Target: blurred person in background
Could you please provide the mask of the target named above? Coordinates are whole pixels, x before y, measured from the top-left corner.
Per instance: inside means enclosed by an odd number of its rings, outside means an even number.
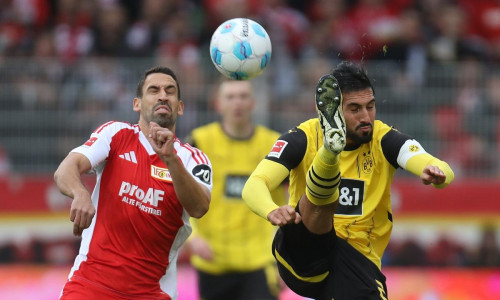
[[[315,57],[323,57],[334,60],[340,57],[348,57],[354,53],[359,47],[355,27],[348,15],[348,6],[345,0],[318,0],[313,2],[308,11],[307,16],[311,23],[306,34],[308,40],[300,54],[302,61],[307,64],[307,61]]]
[[[127,30],[130,25],[128,23],[126,8],[114,2],[110,2],[105,4],[101,4],[100,8],[96,12],[92,30],[94,35],[94,41],[92,51],[96,54],[103,56],[117,57],[118,56],[125,56],[129,54],[126,43],[126,38]]]
[[[428,61],[428,56],[426,46],[427,40],[421,15],[418,10],[411,8],[402,11],[398,16],[398,28],[396,36],[385,44],[382,51],[378,52],[374,59],[379,60],[383,60],[388,69],[391,74],[397,73],[386,83],[390,86],[392,94],[396,101],[391,105],[397,105],[401,110],[406,109],[415,109],[414,102],[423,97],[422,88],[425,84]]]
[[[469,252],[468,259],[467,263],[471,266],[478,267],[500,267],[500,249],[498,237],[497,227],[493,224],[486,223],[482,225],[481,232],[481,236],[478,247]]]
[[[6,179],[11,174],[12,166],[11,160],[9,155],[5,149],[0,145],[0,179]]]
[[[468,110],[464,112],[464,120],[467,131],[477,139],[478,144],[474,149],[473,156],[470,165],[472,169],[480,170],[482,174],[492,175],[496,177],[500,175],[500,165],[497,158],[500,148],[500,72],[493,67],[480,77],[478,82],[476,98],[471,98],[477,100],[470,104]],[[467,94],[462,97],[465,98]]]
[[[489,49],[488,51],[492,56],[492,58],[498,62],[500,58],[500,1],[496,0],[461,0],[459,1],[468,15],[467,21],[470,35],[477,39],[481,40],[482,43],[486,43]]]
[[[177,118],[183,115],[184,104],[180,97],[179,83],[173,71],[165,67],[156,67],[145,71],[137,87],[137,94],[133,101],[133,110],[139,113],[139,122],[135,125],[114,121],[107,122],[96,129],[87,142],[71,151],[61,163],[54,175],[55,181],[61,193],[73,199],[70,214],[74,234],[82,237],[80,250],[59,299],[173,299],[177,297],[176,263],[179,249],[190,233],[189,217],[200,218],[208,211],[212,183],[211,164],[208,158],[202,151],[180,142],[175,133]],[[82,182],[81,175],[90,171],[97,172],[97,181],[92,197]]]
[[[281,277],[292,290],[300,295],[317,299],[387,299],[386,279],[381,270],[381,259],[389,241],[392,229],[392,212],[390,191],[394,174],[398,168],[402,168],[419,177],[423,184],[441,188],[447,186],[454,178],[453,172],[447,163],[438,159],[427,153],[418,141],[375,119],[376,112],[374,90],[366,71],[355,64],[343,61],[331,73],[321,77],[316,89],[316,101],[318,117],[309,120],[290,130],[278,139],[270,152],[251,175],[244,187],[243,198],[253,211],[273,224],[280,226],[275,236],[272,251],[277,261]],[[289,204],[280,207],[273,203],[270,192],[288,176],[290,177]]]
[[[443,1],[433,9],[432,13],[431,23],[432,37],[429,41],[428,46],[429,58],[434,61],[449,62],[466,59],[471,56],[482,57],[486,57],[490,56],[488,45],[482,40],[470,35],[467,30],[468,23],[466,11],[463,6],[456,3]]]
[[[192,220],[193,232],[186,245],[191,255],[191,262],[197,271],[200,298],[205,300],[240,299],[270,300],[276,299],[279,292],[279,277],[270,249],[275,229],[269,222],[259,217],[250,210],[241,197],[241,191],[250,174],[269,151],[279,134],[263,126],[254,124],[252,118],[255,102],[252,83],[248,81],[240,81],[224,80],[219,84],[215,101],[215,108],[221,118],[220,120],[194,129],[188,139],[190,144],[200,149],[212,159],[214,184],[210,210],[202,219]],[[272,195],[273,201],[279,205],[285,205],[285,190],[281,187],[275,190]]]
[[[93,5],[92,1],[64,0],[58,0],[54,2],[57,9],[55,15],[53,16],[54,22],[53,30],[54,42],[56,49],[58,55],[62,61],[70,65],[76,62],[79,58],[84,57],[90,54],[95,42],[95,35],[92,30],[93,20]]]
[[[356,48],[352,49],[352,52],[348,53],[345,59],[349,59],[361,61],[373,58],[378,53],[382,52],[384,45],[397,37],[400,26],[398,16],[400,7],[397,5],[393,5],[393,1],[385,0],[358,0],[347,13],[351,23],[355,31],[354,35],[357,39]]]

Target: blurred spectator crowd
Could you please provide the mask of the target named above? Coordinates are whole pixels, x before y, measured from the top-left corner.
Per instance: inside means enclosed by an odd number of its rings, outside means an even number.
[[[383,266],[446,267],[491,267],[500,268],[500,244],[498,228],[486,223],[479,233],[480,237],[477,243],[466,243],[460,242],[444,234],[439,235],[435,241],[423,243],[411,238],[396,240],[392,239],[383,257]],[[25,236],[0,244],[0,264],[38,264],[71,265],[78,251],[80,241],[77,237],[56,239],[32,238]],[[189,258],[187,253],[181,253],[179,263],[189,263]]]
[[[177,71],[189,117],[181,120],[179,137],[201,123],[210,121],[210,87],[218,75],[209,58],[208,46],[214,29],[227,19],[244,16],[254,19],[264,26],[271,37],[273,52],[270,66],[263,75],[266,95],[258,95],[268,99],[260,112],[271,116],[266,124],[280,132],[315,114],[311,99],[311,87],[340,60],[349,59],[365,63],[375,84],[380,117],[421,140],[428,150],[451,163],[458,175],[500,176],[500,168],[497,157],[500,150],[500,70],[500,0],[224,0],[0,0],[0,81],[1,145],[13,161],[2,165],[15,170],[51,170],[70,149],[82,141],[100,121],[110,117],[135,122],[135,116],[130,109],[137,79],[143,70],[154,64],[165,64]],[[65,116],[43,113],[48,112],[71,112]],[[31,149],[38,149],[37,153],[27,153]]]
[[[273,40],[274,50],[296,61],[320,57],[350,59],[373,59],[386,58],[403,60],[415,58],[443,61],[460,60],[472,56],[497,61],[500,57],[500,41],[499,0],[313,0],[309,1],[289,0],[146,0],[142,1],[124,0],[1,0],[0,5],[0,52],[2,56],[22,56],[57,57],[67,63],[92,55],[118,57],[158,56],[166,59],[179,60],[184,67],[197,63],[196,53],[209,41],[212,32],[222,22],[231,18],[245,16],[257,20],[267,29]]]
[[[218,75],[210,62],[208,47],[213,30],[225,20],[243,16],[251,18],[263,25],[271,37],[273,49],[271,65],[262,76],[268,86],[265,90],[268,100],[263,110],[273,115],[268,125],[281,132],[315,114],[310,95],[317,79],[341,60],[349,59],[365,63],[374,82],[377,96],[378,116],[422,141],[428,151],[449,162],[458,176],[500,176],[498,157],[500,144],[500,0],[160,0],[0,0],[0,180],[13,171],[53,172],[54,167],[69,150],[84,141],[100,121],[107,121],[111,112],[114,118],[125,117],[135,123],[136,117],[131,108],[136,82],[143,70],[154,64],[162,64],[172,67],[178,75],[189,118],[181,121],[179,136],[183,136],[193,127],[209,120],[211,85]],[[472,250],[443,236],[436,244],[423,246],[412,239],[391,242],[384,258],[386,265],[500,266],[500,250],[496,230],[486,226],[480,244]],[[76,239],[54,241],[23,239],[0,245],[0,263],[15,262],[71,264],[80,242]],[[39,169],[35,167],[45,161],[49,162]]]
[[[479,242],[477,245],[465,245],[444,234],[440,235],[435,242],[423,245],[414,239],[410,238],[398,241],[391,241],[384,255],[384,265],[389,266],[418,266],[422,267],[426,266],[443,267],[500,267],[500,242],[498,238],[498,232],[495,226],[485,224],[481,230]]]

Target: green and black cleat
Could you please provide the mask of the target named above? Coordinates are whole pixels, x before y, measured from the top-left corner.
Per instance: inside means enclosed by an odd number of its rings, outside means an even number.
[[[346,135],[345,122],[342,109],[342,96],[340,88],[336,79],[333,75],[328,74],[321,77],[316,88],[315,98],[319,121],[324,135],[324,146],[330,151],[338,155],[344,148],[346,144]]]

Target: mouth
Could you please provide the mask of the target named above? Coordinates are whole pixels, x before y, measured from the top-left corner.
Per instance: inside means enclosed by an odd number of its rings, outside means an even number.
[[[368,132],[372,129],[372,125],[370,124],[361,124],[357,126],[357,130],[358,129],[363,132]]]
[[[154,112],[161,114],[166,114],[170,112],[170,107],[167,105],[157,105],[159,106],[155,107]]]

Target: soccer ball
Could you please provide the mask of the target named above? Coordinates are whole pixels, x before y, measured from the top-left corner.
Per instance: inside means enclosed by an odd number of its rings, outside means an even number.
[[[271,41],[268,34],[262,26],[253,20],[245,18],[236,18],[224,22],[217,28],[212,36],[210,46],[210,57],[217,70],[227,77],[238,80],[246,80],[251,79],[261,74],[269,64],[272,51]]]

